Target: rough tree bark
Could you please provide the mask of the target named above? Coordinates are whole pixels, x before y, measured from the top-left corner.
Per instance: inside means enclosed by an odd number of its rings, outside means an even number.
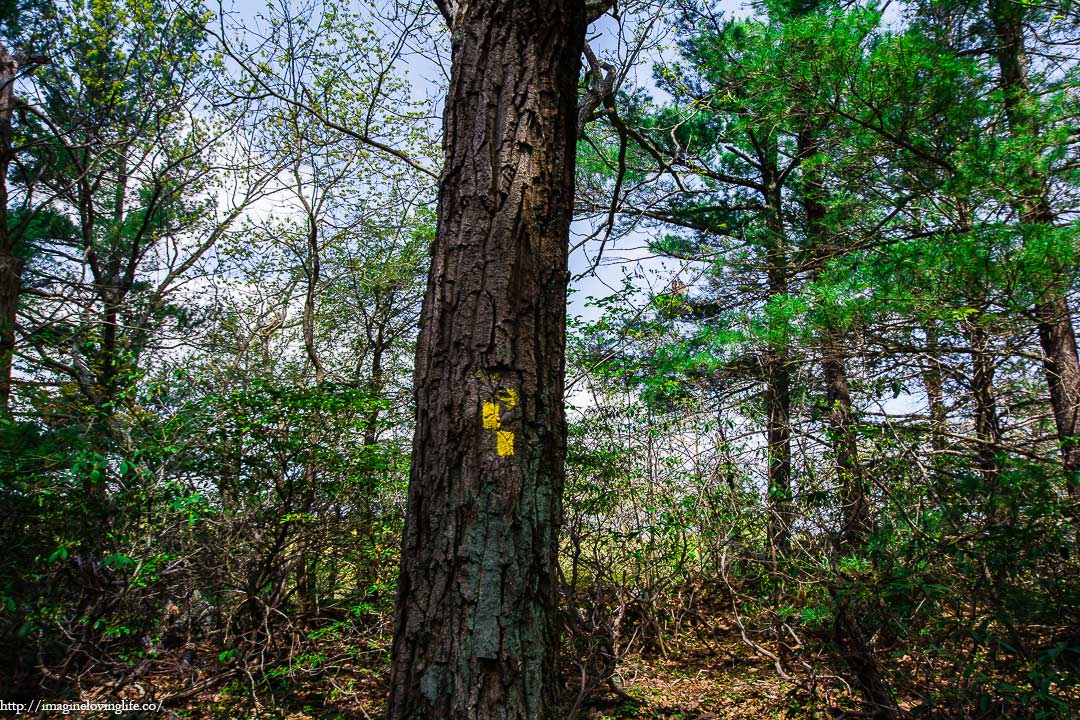
[[[1050,397],[1065,470],[1068,493],[1073,500],[1080,500],[1080,388],[1080,364],[1069,304],[1061,290],[1053,287],[1047,290],[1034,309]],[[1040,132],[1036,103],[1029,80],[1024,21],[1029,7],[1013,0],[989,0],[988,11],[993,28],[996,53],[1006,115],[1011,133],[1018,138],[1036,139]],[[1057,219],[1049,200],[1047,179],[1039,174],[1032,163],[1023,169],[1026,181],[1016,198],[1016,208],[1024,224],[1052,226]]]
[[[579,62],[591,8],[571,0],[460,0],[439,5],[451,28],[452,72],[444,119],[445,164],[440,179],[437,230],[418,343],[415,383],[417,420],[398,591],[387,716],[390,720],[445,718],[545,719],[558,717],[556,555],[564,477],[565,427],[563,400],[567,250],[573,200]]]

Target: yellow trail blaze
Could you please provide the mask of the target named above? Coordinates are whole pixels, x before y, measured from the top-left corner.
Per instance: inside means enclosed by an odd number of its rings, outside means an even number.
[[[503,431],[497,431],[497,454],[500,456],[510,456],[514,455],[514,433],[511,431]]]
[[[483,429],[498,430],[500,426],[499,411],[498,405],[493,402],[485,402],[483,405]]]
[[[496,448],[498,456],[514,456],[514,432],[501,429],[500,414],[500,406],[504,409],[509,410],[513,409],[517,402],[517,392],[508,388],[496,397],[497,402],[484,402],[482,409],[482,425],[484,429],[496,431]]]

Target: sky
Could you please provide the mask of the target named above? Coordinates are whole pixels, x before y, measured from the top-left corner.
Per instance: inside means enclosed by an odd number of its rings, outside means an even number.
[[[602,260],[597,264],[600,243],[595,241],[581,246],[571,255],[570,262],[574,291],[571,296],[571,313],[591,318],[596,312],[586,304],[589,297],[603,297],[613,294],[623,287],[624,272],[634,273],[661,291],[679,269],[679,265],[652,257],[647,248],[649,237],[639,232],[605,244]],[[398,68],[409,76],[414,96],[430,102],[434,116],[441,116],[446,80],[443,70],[428,54],[412,53],[404,57]],[[627,51],[627,37],[641,20],[624,12],[622,24],[609,14],[594,22],[589,29],[588,40],[599,56],[623,64]],[[666,45],[670,47],[670,36],[662,19],[653,24],[653,35],[660,38],[658,45],[641,54],[628,74],[628,85],[645,88],[654,98],[664,95],[652,80],[652,68]],[[224,0],[223,9],[244,25],[256,23],[258,14],[266,9],[266,0]],[[351,6],[374,17],[388,6],[384,2],[360,0]],[[572,228],[571,247],[578,245],[592,230],[587,222],[577,221]],[[745,13],[749,7],[735,0],[725,0],[729,12],[736,15]]]
[[[690,284],[700,268],[687,267],[685,263],[656,257],[649,250],[650,234],[635,231],[604,243],[602,257],[598,258],[601,246],[598,240],[582,243],[594,228],[587,220],[578,220],[572,225],[570,266],[572,278],[568,314],[586,321],[596,320],[601,312],[590,300],[620,294],[622,304],[636,308],[647,305],[651,296],[666,291],[675,276]],[[664,94],[653,81],[653,68],[663,56],[672,57],[674,40],[665,16],[651,17],[646,13],[633,15],[624,11],[621,21],[608,13],[589,28],[588,43],[599,56],[621,67],[625,65],[633,31],[644,23],[650,23],[652,41],[636,58],[627,75],[627,86],[642,88],[654,98],[663,101]],[[447,81],[444,68],[431,51],[442,28],[442,18],[433,12],[423,41],[427,46],[404,52],[396,68],[408,77],[413,97],[428,103],[433,119],[432,132],[437,136]],[[266,10],[267,0],[223,0],[223,7],[241,26],[258,27],[258,15]],[[390,6],[381,0],[354,0],[349,7],[370,18],[389,35],[395,30],[394,21],[387,22],[385,16]],[[729,16],[743,16],[754,13],[752,5],[735,0],[725,0],[722,7]],[[911,399],[903,396],[888,404],[887,410],[910,410]],[[570,395],[571,404],[589,403],[578,388]],[[259,207],[258,212],[281,212],[280,207]],[[635,293],[625,294],[628,279],[638,289]],[[290,0],[277,0],[288,2],[291,10],[301,7]]]

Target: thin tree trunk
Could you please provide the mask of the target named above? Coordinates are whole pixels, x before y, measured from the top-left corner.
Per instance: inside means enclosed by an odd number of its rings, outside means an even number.
[[[848,553],[862,550],[872,528],[870,511],[854,428],[854,416],[844,346],[846,334],[826,325],[820,329],[822,373],[826,391],[829,433],[833,446],[836,473],[841,485],[841,515],[843,524],[838,549]],[[846,601],[833,597],[837,605],[835,632],[842,657],[855,676],[856,684],[872,717],[888,720],[896,717],[896,703],[883,674],[877,656],[860,625],[850,619]],[[804,168],[803,208],[812,245],[813,273],[816,277],[834,253],[833,238],[827,223],[827,193],[822,172],[811,161]],[[807,163],[822,150],[814,128],[806,128],[797,139],[800,154]]]
[[[765,354],[767,381],[767,412],[768,490],[770,511],[769,538],[775,566],[777,556],[785,552],[789,544],[792,518],[791,505],[791,430],[790,426],[791,378],[790,360],[785,335],[787,329],[779,326],[782,321],[770,319],[770,338]],[[777,164],[777,142],[774,135],[762,143],[764,150],[760,158],[762,171],[763,198],[766,205],[766,223],[769,235],[766,262],[769,299],[784,298],[788,292],[788,269],[782,210],[783,201]]]
[[[767,350],[768,374],[767,402],[768,406],[767,437],[768,445],[768,489],[772,513],[770,520],[770,538],[774,552],[782,554],[789,546],[792,515],[791,507],[790,410],[790,376],[789,359],[785,349],[772,347]]]
[[[1070,309],[1061,288],[1050,287],[1035,307],[1035,315],[1058,437],[1062,452],[1068,493],[1073,500],[1080,500],[1080,411],[1080,365]],[[1006,115],[1011,132],[1016,139],[1036,140],[1039,135],[1037,107],[1030,85],[1024,34],[1024,18],[1028,6],[1011,0],[990,0],[988,8],[995,35],[996,51]],[[1023,223],[1051,226],[1057,218],[1048,199],[1046,178],[1041,177],[1033,163],[1024,168],[1026,183],[1017,197],[1017,210]]]
[[[942,453],[946,447],[947,411],[944,399],[944,377],[940,355],[941,351],[937,325],[931,322],[925,328],[927,354],[928,360],[921,373],[928,404],[930,419],[931,446],[935,453]]]
[[[312,558],[311,545],[311,536],[312,512],[314,508],[318,475],[316,449],[317,437],[312,437],[305,464],[305,473],[299,506],[292,512],[299,512],[302,516],[297,523],[295,578],[296,588],[296,624],[303,629],[314,619],[314,610],[317,603],[317,594],[315,564]]]
[[[103,307],[101,317],[101,343],[98,358],[100,365],[96,380],[99,402],[92,419],[90,437],[91,446],[102,458],[107,456],[115,439],[114,427],[115,405],[119,398],[119,378],[120,362],[117,331],[120,315],[119,303],[115,299],[119,293],[115,288],[107,287],[100,291]],[[84,489],[88,496],[104,506],[108,499],[107,473],[84,473]]]
[[[833,446],[836,473],[841,485],[842,519],[841,546],[848,551],[862,547],[871,529],[870,514],[858,451],[844,346],[845,334],[827,326],[820,328],[822,373],[826,391],[829,433]],[[803,207],[811,244],[813,271],[815,278],[835,252],[832,235],[827,225],[826,190],[822,173],[811,161],[821,150],[818,134],[808,127],[797,138],[799,153],[807,163],[803,175]]]
[[[840,344],[830,337],[825,337],[822,349],[822,370],[826,387],[826,399],[829,409],[828,418],[829,430],[832,441],[837,475],[841,483],[843,528],[841,534],[841,545],[849,551],[862,548],[871,530],[870,512],[854,429],[854,418],[845,356]]]
[[[103,401],[102,413],[107,416],[112,414],[113,403],[116,399],[118,388],[119,363],[118,328],[120,312],[119,304],[114,298],[118,293],[115,288],[104,288],[103,295],[101,358],[100,388]]]
[[[848,667],[852,672],[869,711],[867,716],[876,720],[894,720],[898,714],[896,701],[882,673],[875,653],[866,640],[866,632],[860,627],[857,618],[853,617],[845,599],[834,596],[834,605],[836,612],[834,623],[834,638]]]
[[[994,391],[994,377],[995,371],[991,345],[991,336],[986,327],[975,318],[967,324],[966,333],[972,352],[972,380],[971,385],[974,408],[974,429],[978,444],[976,451],[980,470],[991,492],[995,488],[1000,468],[997,456],[1000,448],[1001,436],[1000,424]]]
[[[0,417],[11,417],[12,371],[15,347],[15,330],[17,319],[18,302],[21,289],[22,261],[9,250],[0,245]]]
[[[302,628],[313,618],[312,612],[317,603],[317,580],[310,547],[311,515],[314,508],[319,479],[317,451],[321,426],[318,409],[316,405],[305,465],[305,476],[299,511],[305,515],[297,527],[296,589],[297,597],[297,622]],[[297,130],[295,138],[298,148],[293,167],[294,189],[306,212],[308,254],[310,263],[306,270],[307,280],[302,325],[303,340],[306,354],[313,369],[316,389],[324,383],[327,374],[315,342],[315,324],[318,287],[321,277],[321,258],[319,236],[319,220],[316,208],[304,193],[304,187],[300,169],[303,135]]]
[[[320,385],[324,382],[326,373],[315,344],[315,327],[316,298],[321,271],[320,254],[317,219],[313,214],[309,214],[307,235],[311,265],[308,271],[302,326],[305,351],[314,369],[315,375],[315,384]]]
[[[563,402],[567,247],[573,202],[578,72],[587,20],[585,4],[568,0],[461,0],[441,6],[451,25],[452,73],[444,120],[445,165],[440,180],[438,224],[418,343],[415,386],[417,415],[390,673],[389,719],[545,719],[558,717],[557,549],[566,444]]]
[[[8,209],[9,198],[7,181],[10,165],[14,157],[11,118],[15,103],[14,86],[17,64],[7,49],[0,43],[0,205],[4,212],[3,221],[0,225],[0,417],[10,417],[11,387],[18,301],[21,290],[22,261],[15,253],[15,242],[11,234],[11,220]]]
[[[371,375],[368,383],[370,394],[371,407],[365,420],[363,437],[365,446],[374,445],[378,437],[378,426],[380,411],[380,407],[377,401],[378,397],[382,393],[384,382],[383,356],[385,352],[384,329],[386,320],[384,318],[379,324],[373,344],[372,349]]]
[[[121,398],[121,383],[128,385],[121,376],[123,357],[120,328],[122,306],[132,285],[133,276],[122,272],[125,259],[110,252],[103,267],[103,272],[98,271],[91,265],[98,296],[102,304],[100,349],[97,358],[101,367],[97,377],[101,402],[95,417],[95,442],[99,443],[98,450],[104,454],[115,437],[113,425],[115,413],[115,405]],[[111,231],[120,237],[126,218],[126,200],[129,180],[127,158],[121,155],[117,170],[117,185],[114,192]],[[84,226],[84,246],[88,248],[94,245],[94,225]],[[99,483],[98,492],[105,493],[104,483]]]
[[[1044,370],[1047,379],[1056,426],[1061,447],[1069,495],[1073,500],[1080,501],[1080,415],[1080,362],[1077,355],[1077,346],[1069,307],[1065,298],[1059,295],[1050,298],[1036,306],[1035,311],[1043,354]]]

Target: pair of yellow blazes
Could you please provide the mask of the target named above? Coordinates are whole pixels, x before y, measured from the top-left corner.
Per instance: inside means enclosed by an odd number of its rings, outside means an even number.
[[[514,456],[514,443],[515,435],[513,431],[502,429],[500,411],[511,411],[517,404],[517,392],[509,387],[496,395],[494,401],[487,401],[483,403],[482,415],[483,429],[495,431],[496,437],[496,451],[499,456]]]

